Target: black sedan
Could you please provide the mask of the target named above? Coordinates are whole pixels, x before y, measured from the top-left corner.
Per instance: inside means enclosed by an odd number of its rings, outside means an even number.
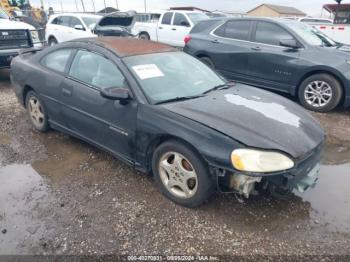
[[[319,161],[325,135],[319,125],[304,109],[284,98],[246,85],[227,82],[208,67],[193,57],[162,44],[134,39],[106,37],[101,38],[77,40],[60,44],[39,52],[26,51],[12,61],[11,79],[18,99],[26,107],[32,123],[38,131],[47,131],[49,127],[80,138],[105,150],[140,170],[152,173],[160,189],[167,197],[184,206],[193,207],[199,205],[209,198],[216,189],[240,193],[247,197],[257,189],[265,189],[275,193],[284,193],[293,188],[303,191],[314,184],[317,178]]]
[[[205,63],[230,79],[268,89],[284,92],[298,97],[301,104],[308,109],[320,112],[327,112],[339,105],[350,106],[350,59],[349,48],[335,42],[317,30],[305,24],[295,21],[284,19],[253,18],[217,19],[201,22],[194,27],[190,35],[185,38],[186,45],[184,51],[200,59]]]

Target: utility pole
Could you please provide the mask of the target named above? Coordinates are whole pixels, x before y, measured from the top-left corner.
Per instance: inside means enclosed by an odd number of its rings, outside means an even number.
[[[81,1],[83,9],[84,14],[85,12],[85,8],[84,1],[82,0]]]
[[[119,11],[118,0],[116,0],[116,9],[118,9]]]
[[[107,9],[106,5],[106,1],[104,0],[105,14],[107,12],[106,7]]]
[[[147,13],[147,5],[146,0],[144,0],[144,5],[145,13]]]
[[[95,3],[94,0],[91,0],[92,2],[94,13],[96,13]]]
[[[77,0],[75,0],[76,10],[78,12],[79,12]]]

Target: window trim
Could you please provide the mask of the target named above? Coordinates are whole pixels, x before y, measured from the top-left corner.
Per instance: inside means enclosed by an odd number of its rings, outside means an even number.
[[[255,39],[256,27],[257,22],[260,22],[256,20],[251,20],[253,23],[253,25],[251,29],[251,40],[248,41],[247,40],[243,40],[230,38],[219,36],[214,33],[218,28],[228,22],[229,21],[226,21],[220,24],[213,29],[209,34],[212,36],[223,39],[227,40],[244,42],[245,43],[257,44],[271,47],[275,47],[283,49],[287,49],[288,48],[278,45],[274,45],[256,42],[252,40]],[[293,37],[301,46],[302,47],[297,50],[301,50],[305,49],[305,45],[298,40],[293,34],[291,34]],[[279,26],[281,25],[276,24]],[[272,22],[271,22],[269,23],[274,23]]]
[[[64,48],[56,49],[51,51],[46,54],[43,55],[39,60],[39,64],[44,68],[48,70],[64,76],[66,75],[67,68],[70,67],[72,57],[75,56],[76,51],[75,48],[69,47],[62,47]],[[71,50],[71,53],[68,59],[63,72],[55,70],[55,69],[48,67],[43,64],[43,60],[49,55],[59,51],[65,50],[66,49]]]

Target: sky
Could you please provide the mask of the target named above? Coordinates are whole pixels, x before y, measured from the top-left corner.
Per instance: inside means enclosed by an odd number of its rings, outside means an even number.
[[[291,6],[295,7],[308,14],[314,16],[320,16],[323,4],[332,3],[336,2],[332,0],[264,0],[190,0],[83,0],[86,11],[93,11],[93,3],[94,1],[96,10],[104,9],[104,1],[108,7],[109,6],[116,7],[118,2],[119,9],[125,11],[129,10],[144,11],[144,2],[146,1],[147,9],[166,9],[172,6],[194,6],[209,10],[216,10],[238,12],[245,12],[263,3]],[[62,6],[64,11],[76,11],[76,2],[80,11],[84,10],[82,8],[81,0],[43,0],[45,8],[46,10],[50,5],[55,9],[53,10],[61,11]],[[35,6],[40,6],[40,0],[30,0],[30,3]],[[350,0],[344,0],[343,3],[350,3]]]

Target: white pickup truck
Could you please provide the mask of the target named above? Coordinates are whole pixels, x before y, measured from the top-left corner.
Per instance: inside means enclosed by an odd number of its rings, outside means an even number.
[[[350,4],[340,4],[342,5],[334,4],[326,4],[322,7],[326,10],[334,17],[334,23],[330,24],[331,23],[318,23],[310,22],[308,23],[335,41],[343,44],[350,45]]]
[[[201,12],[189,11],[180,11],[170,10],[168,11],[164,11],[161,13],[155,13],[149,14],[149,18],[148,21],[138,21],[137,16],[145,18],[145,15],[137,14],[136,17],[136,21],[132,29],[132,34],[140,36],[139,38],[155,41],[161,42],[167,44],[178,47],[184,47],[184,37],[189,33],[196,23],[202,20],[209,19],[207,15]]]
[[[0,69],[5,68],[9,68],[12,58],[18,54],[21,49],[27,48],[38,47],[42,47],[42,43],[40,39],[38,31],[32,26],[28,24],[21,22],[11,20],[9,16],[6,13],[6,12],[0,9]]]

